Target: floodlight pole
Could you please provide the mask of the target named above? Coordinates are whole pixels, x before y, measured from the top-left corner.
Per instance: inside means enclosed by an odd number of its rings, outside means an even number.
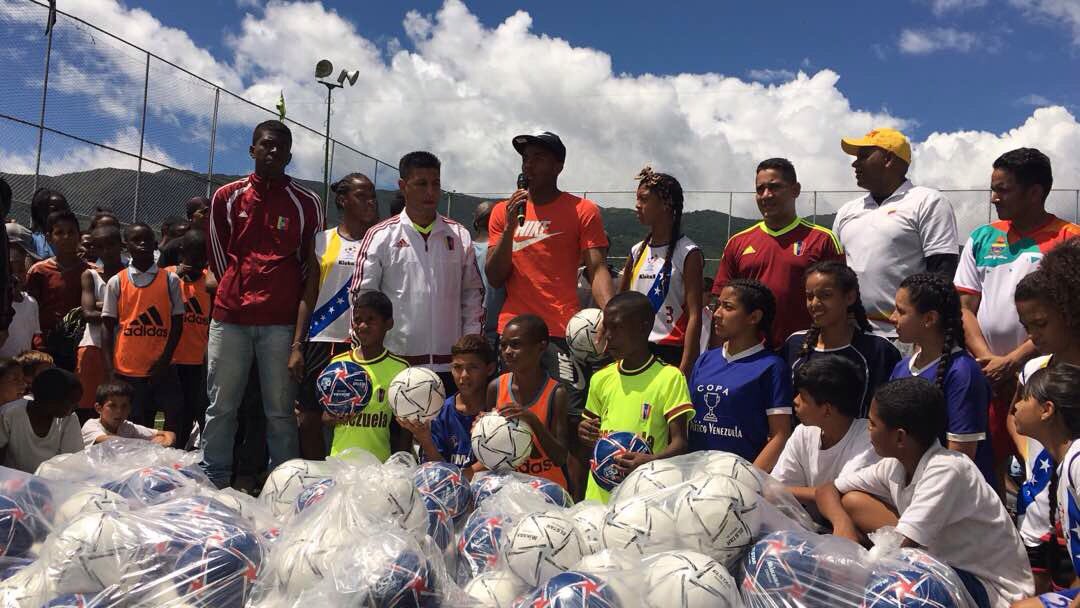
[[[330,193],[329,168],[330,162],[330,152],[331,104],[332,92],[334,88],[343,88],[344,85],[320,80],[318,82],[327,87],[327,109],[326,126],[324,164],[324,197],[323,201],[325,214],[328,208],[328,204]]]

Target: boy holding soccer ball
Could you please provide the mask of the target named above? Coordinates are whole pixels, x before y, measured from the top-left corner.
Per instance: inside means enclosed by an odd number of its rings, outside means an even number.
[[[932,383],[917,376],[890,381],[877,390],[870,406],[868,430],[873,449],[883,459],[869,467],[844,473],[819,487],[815,496],[821,513],[833,524],[833,533],[861,543],[867,534],[889,525],[904,537],[903,547],[921,547],[954,569],[979,608],[1004,608],[1034,592],[1034,583],[1024,547],[1007,511],[974,462],[962,453],[944,448],[938,439],[946,433],[945,395]]]
[[[587,446],[593,446],[603,434],[619,431],[637,433],[649,446],[651,453],[630,452],[616,457],[617,465],[627,474],[646,462],[681,454],[687,449],[687,421],[694,413],[685,376],[676,367],[665,364],[651,353],[649,339],[655,315],[649,298],[640,292],[628,291],[614,296],[606,305],[603,318],[607,340],[606,351],[617,361],[596,373],[591,380],[585,411],[578,429],[579,439]],[[590,474],[585,497],[607,503],[609,495]]]
[[[352,308],[352,331],[358,347],[332,359],[331,363],[348,361],[359,365],[367,375],[370,388],[370,399],[360,412],[347,417],[339,417],[323,411],[323,422],[334,427],[330,454],[334,455],[350,448],[362,448],[384,461],[395,451],[411,451],[412,438],[395,417],[387,399],[387,388],[397,374],[408,367],[408,363],[384,347],[384,338],[393,326],[393,306],[386,294],[376,291],[365,291],[356,296]]]

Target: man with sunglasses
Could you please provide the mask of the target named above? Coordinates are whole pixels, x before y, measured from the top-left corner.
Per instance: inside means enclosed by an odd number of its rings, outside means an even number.
[[[895,293],[901,281],[908,276],[920,272],[936,272],[952,279],[958,264],[959,244],[955,214],[949,201],[937,190],[913,185],[907,176],[911,161],[911,147],[906,137],[897,130],[882,128],[871,131],[861,138],[841,139],[842,150],[855,158],[852,164],[858,186],[868,193],[842,206],[835,217],[834,230],[843,245],[848,263],[858,276],[864,307],[877,335],[895,340],[896,328],[889,320],[894,309]]]

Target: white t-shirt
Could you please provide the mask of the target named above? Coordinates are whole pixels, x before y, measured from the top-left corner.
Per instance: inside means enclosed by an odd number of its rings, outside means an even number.
[[[797,426],[788,440],[771,474],[785,486],[814,487],[836,479],[842,475],[868,466],[881,460],[870,443],[867,419],[854,419],[847,432],[838,443],[825,450],[821,450],[821,428],[803,425]]]
[[[27,414],[27,401],[22,401],[6,405],[0,412],[0,448],[5,448],[2,465],[33,474],[41,463],[57,455],[82,451],[84,446],[79,431],[78,420],[74,413],[63,419],[54,419],[46,436],[41,438],[34,432]]]
[[[909,484],[905,484],[905,469],[898,459],[886,458],[871,466],[842,475],[834,483],[841,493],[861,491],[883,498],[895,506],[900,516],[897,531],[925,548],[931,554],[953,567],[969,572],[983,582],[993,608],[1008,608],[1012,602],[1034,595],[1034,583],[1025,549],[1007,511],[974,462],[964,454],[946,449],[936,441],[921,458]]]
[[[93,324],[87,323],[81,340],[77,347],[93,346],[101,348],[103,344],[102,335],[102,327],[101,323]],[[91,268],[94,281],[95,297],[96,301],[104,302],[106,289],[106,284],[101,275],[101,271]]]
[[[102,315],[113,318],[118,318],[119,314],[120,280],[119,272],[107,281],[103,302]],[[175,273],[167,272],[168,287],[171,304],[170,316],[183,315],[185,311],[182,296],[182,292],[179,279]],[[138,288],[143,288],[151,284],[159,271],[159,267],[155,263],[144,272],[130,265],[122,272],[127,272],[133,284]]]
[[[39,311],[38,304],[34,298],[23,292],[21,302],[12,301],[12,306],[14,310],[14,315],[8,329],[8,338],[0,347],[0,357],[13,357],[32,348],[32,342],[34,335],[41,333],[39,322]]]
[[[676,244],[671,257],[671,265],[668,277],[660,277],[669,247],[668,245],[656,247],[649,246],[641,253],[644,243],[640,242],[632,246],[630,256],[637,261],[631,270],[630,289],[645,294],[652,304],[655,316],[649,339],[651,343],[683,347],[689,315],[685,308],[685,296],[684,267],[686,258],[694,251],[699,251],[698,246],[686,236],[682,236]]]
[[[120,438],[127,438],[148,440],[153,438],[157,433],[156,429],[149,428],[126,420],[121,423],[116,433],[111,433],[104,428],[99,418],[93,418],[86,421],[82,428],[82,439],[86,447],[92,446],[99,437],[106,436],[114,436]]]
[[[848,264],[857,274],[863,303],[876,334],[885,337],[896,337],[895,328],[888,320],[895,308],[895,293],[901,281],[909,275],[926,271],[925,258],[940,254],[959,254],[959,240],[954,212],[948,200],[939,192],[929,188],[913,186],[910,181],[906,181],[879,206],[869,193],[842,206],[837,213],[833,227],[845,250]]]

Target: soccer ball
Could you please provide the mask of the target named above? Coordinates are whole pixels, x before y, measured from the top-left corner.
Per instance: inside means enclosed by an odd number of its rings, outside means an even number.
[[[630,473],[615,489],[611,497],[611,502],[619,502],[623,499],[651,495],[678,485],[686,481],[683,469],[665,459],[660,459],[643,464]]]
[[[729,568],[733,566],[744,551],[750,547],[760,528],[760,518],[757,512],[757,495],[737,482],[724,477],[713,477],[691,484],[676,496],[675,519],[682,542],[716,559]]]
[[[152,466],[142,468],[129,474],[126,478],[103,487],[129,499],[135,500],[145,505],[151,505],[166,501],[173,497],[175,492],[191,483],[187,477],[171,467],[163,466]]]
[[[624,572],[638,569],[640,565],[640,555],[632,552],[615,551],[603,549],[594,554],[584,556],[573,568],[574,571],[602,574],[612,572]]]
[[[500,541],[503,535],[503,529],[510,523],[502,516],[475,511],[467,520],[463,528],[458,544],[459,565],[463,579],[472,577],[490,569],[498,562]]]
[[[379,572],[367,590],[367,601],[360,604],[364,608],[437,608],[439,603],[435,572],[425,556],[407,549],[400,552],[392,562]]]
[[[760,495],[762,491],[762,485],[755,468],[750,462],[734,454],[721,451],[708,452],[704,462],[701,466],[701,472],[708,476],[721,476],[733,479],[741,483]]]
[[[865,590],[863,604],[864,608],[951,608],[957,605],[946,581],[929,571],[918,569],[904,569],[904,570],[885,572],[874,572]]]
[[[34,532],[43,536],[47,533],[46,525],[54,516],[54,502],[52,492],[46,484],[38,479],[29,476],[9,479],[0,483],[0,495],[8,496],[23,509],[35,515],[32,525],[41,527]]]
[[[580,311],[571,317],[566,326],[566,340],[571,351],[578,360],[584,363],[595,363],[603,359],[604,352],[598,349],[596,343],[597,329],[602,319],[602,311],[597,308],[588,308]]]
[[[528,585],[536,586],[545,580],[572,567],[585,553],[584,542],[571,520],[558,512],[547,512],[528,515],[516,523],[508,532],[503,552],[507,565],[512,572]]]
[[[179,576],[184,592],[195,595],[200,599],[214,605],[231,606],[242,606],[259,573],[263,558],[263,548],[257,536],[235,526],[225,525],[208,536],[203,542],[193,545],[179,555],[175,567],[175,575]]]
[[[94,594],[65,594],[49,601],[42,606],[42,608],[103,608],[108,605],[108,597],[101,600]]]
[[[322,461],[309,461],[301,459],[292,459],[281,464],[267,477],[259,497],[263,504],[267,506],[275,517],[281,518],[295,511],[296,500],[303,490],[319,481],[330,477],[331,470],[328,464]]]
[[[573,500],[565,489],[558,484],[548,479],[539,477],[532,477],[527,480],[526,484],[530,487],[540,492],[546,502],[554,506],[564,508],[570,508],[573,504]]]
[[[6,557],[2,560],[3,564],[0,568],[0,582],[7,580],[34,562],[35,560],[31,558],[20,558]]]
[[[655,555],[646,560],[648,576],[646,588],[645,608],[741,608],[742,604],[738,588],[732,576],[722,565],[705,555],[690,551],[673,551]]]
[[[765,536],[749,549],[744,565],[743,588],[752,605],[769,606],[775,599],[788,597],[798,600],[803,600],[814,587],[814,583],[820,578],[817,560],[813,553],[813,548],[807,537],[794,531],[778,531]]]
[[[295,595],[314,586],[325,577],[330,577],[332,569],[337,563],[340,553],[354,547],[357,539],[354,535],[333,527],[325,527],[315,530],[305,530],[303,535],[284,537],[285,542],[278,544],[270,554],[270,564],[276,579],[278,591],[286,595]]]
[[[613,432],[601,437],[595,444],[593,457],[590,466],[592,478],[603,490],[610,491],[623,480],[624,475],[616,463],[616,457],[629,453],[652,453],[647,443],[635,434],[630,432]]]
[[[403,370],[394,377],[388,388],[388,402],[397,418],[419,422],[426,422],[436,418],[445,401],[445,389],[441,380],[435,372],[421,367],[411,367]]]
[[[605,516],[601,530],[601,544],[603,548],[611,550],[626,550],[640,554],[653,553],[674,548],[678,533],[675,520],[669,512],[651,501],[640,499],[629,501],[616,505]]]
[[[393,518],[405,529],[414,532],[426,530],[428,525],[428,515],[422,497],[410,479],[392,477],[382,480],[382,487],[375,489],[383,495],[383,502],[376,504],[370,512],[373,515],[381,515]]]
[[[361,412],[370,402],[373,390],[369,376],[362,366],[350,361],[331,362],[320,374],[316,381],[320,404],[329,414],[339,417],[347,417]]]
[[[443,462],[426,462],[418,467],[413,474],[414,483],[421,494],[434,500],[456,521],[466,515],[472,501],[472,491],[460,468],[452,464]]]
[[[602,549],[601,532],[604,521],[608,511],[606,507],[599,503],[581,503],[571,514],[572,520],[585,542],[587,549],[592,554]]]
[[[61,504],[55,516],[55,527],[60,528],[82,513],[109,511],[129,511],[129,504],[123,496],[102,488],[94,487],[77,492]]]
[[[425,532],[442,550],[446,550],[453,538],[453,519],[441,504],[431,496],[423,496],[423,500],[426,508],[428,517],[427,526]]]
[[[481,503],[497,493],[506,485],[514,481],[514,478],[510,475],[489,473],[480,476],[471,483],[471,489],[473,497],[473,504],[474,508],[478,508]]]
[[[85,514],[73,520],[69,525],[58,532],[50,542],[49,560],[46,574],[52,579],[57,593],[96,593],[121,581],[130,568],[136,567],[137,560],[133,559],[140,547],[136,533],[132,526],[121,519],[128,514],[121,512],[99,512]]]
[[[616,597],[605,581],[594,575],[575,571],[569,571],[555,575],[540,589],[533,594],[539,596],[543,603],[539,605],[551,608],[616,608],[620,605]]]
[[[297,496],[295,510],[297,514],[312,506],[321,502],[325,499],[327,494],[337,483],[331,478],[326,478],[318,481],[307,487]]]
[[[467,583],[464,588],[465,593],[478,602],[482,608],[513,608],[514,600],[525,590],[525,586],[510,572],[498,570],[494,570],[481,573]]]
[[[37,515],[25,509],[8,496],[0,496],[0,556],[13,557],[23,557],[29,554],[32,546],[39,540],[38,530],[45,527],[37,522]]]
[[[521,465],[530,456],[532,449],[533,434],[529,425],[516,420],[507,419],[497,413],[492,412],[482,416],[475,422],[471,432],[471,446],[474,457],[487,468],[493,471],[509,471]]]

